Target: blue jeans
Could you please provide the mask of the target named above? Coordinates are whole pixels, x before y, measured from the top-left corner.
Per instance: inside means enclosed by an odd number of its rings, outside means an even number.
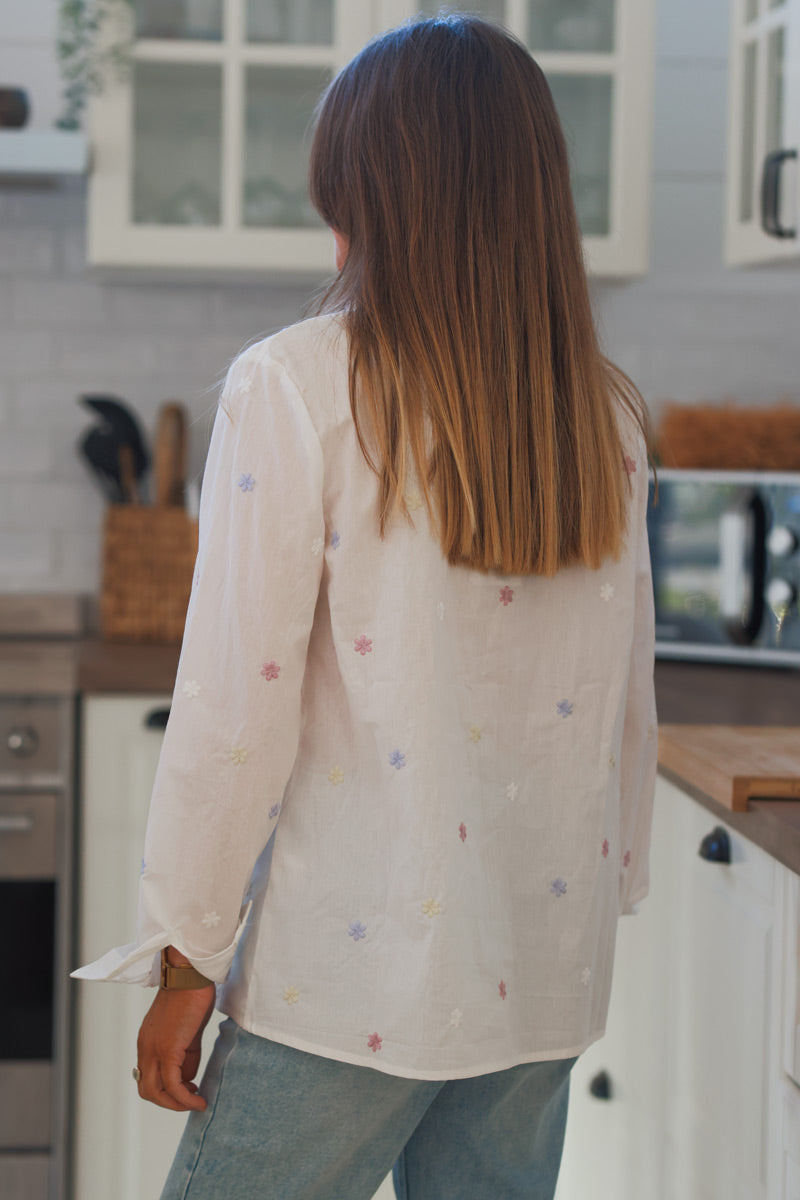
[[[569,1077],[575,1058],[521,1065],[504,1071],[453,1081],[411,1080],[313,1055],[252,1035],[227,1018],[223,1023],[200,1088],[208,1109],[191,1113],[160,1200],[370,1200],[394,1163],[394,1182],[398,1200],[551,1200],[555,1190],[567,1116]]]

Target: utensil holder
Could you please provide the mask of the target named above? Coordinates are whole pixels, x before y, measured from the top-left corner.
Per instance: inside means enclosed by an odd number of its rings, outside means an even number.
[[[111,505],[107,510],[104,527],[102,583],[100,613],[103,636],[109,640],[120,641],[175,643],[182,639],[198,546],[198,524],[179,507],[128,505]]]

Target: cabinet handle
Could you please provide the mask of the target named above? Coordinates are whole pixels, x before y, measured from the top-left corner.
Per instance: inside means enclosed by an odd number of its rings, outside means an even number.
[[[589,1091],[592,1096],[598,1099],[605,1100],[610,1100],[613,1096],[613,1091],[611,1079],[606,1070],[601,1070],[592,1079],[589,1084]]]
[[[6,814],[0,815],[0,835],[9,834],[32,833],[34,829],[34,821],[32,815],[22,814]]]
[[[764,232],[770,236],[781,239],[798,237],[796,228],[788,228],[780,224],[779,208],[780,196],[780,178],[783,165],[787,160],[796,160],[798,156],[797,149],[777,150],[767,155],[764,161],[761,191],[761,225]]]
[[[729,864],[731,862],[730,839],[725,829],[718,825],[702,839],[699,850],[699,856],[710,862],[716,862]]]
[[[147,715],[144,721],[145,728],[153,730],[164,730],[168,722],[170,714],[170,707],[151,710]]]

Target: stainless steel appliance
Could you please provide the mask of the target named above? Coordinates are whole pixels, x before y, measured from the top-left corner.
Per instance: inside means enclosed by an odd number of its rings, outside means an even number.
[[[656,657],[761,663],[795,667],[800,665],[800,474],[663,469],[658,471],[658,502],[654,504],[652,481],[648,524],[656,613]]]
[[[0,596],[0,950],[4,967],[0,996],[0,1196],[5,1200],[59,1200],[66,1195],[67,1097],[69,1053],[68,971],[70,967],[73,747],[75,735],[76,638],[80,630],[79,608],[73,599]]]

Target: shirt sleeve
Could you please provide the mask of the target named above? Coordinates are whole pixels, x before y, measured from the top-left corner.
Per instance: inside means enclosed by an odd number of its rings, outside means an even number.
[[[296,757],[300,733],[302,680],[322,569],[324,539],[322,450],[306,406],[290,378],[262,345],[244,353],[232,366],[217,411],[202,488],[198,558],[173,699],[151,800],[139,897],[138,940],[75,972],[78,978],[111,979],[148,985],[157,983],[157,951],[172,943],[201,973],[218,983],[225,978],[246,923],[248,889],[253,867],[278,824],[284,791]]]
[[[631,915],[649,890],[649,857],[658,746],[654,683],[654,604],[646,519],[649,481],[643,444],[636,460],[635,515],[636,555],[634,625],[621,752],[620,843],[622,854],[620,865],[620,912]]]

